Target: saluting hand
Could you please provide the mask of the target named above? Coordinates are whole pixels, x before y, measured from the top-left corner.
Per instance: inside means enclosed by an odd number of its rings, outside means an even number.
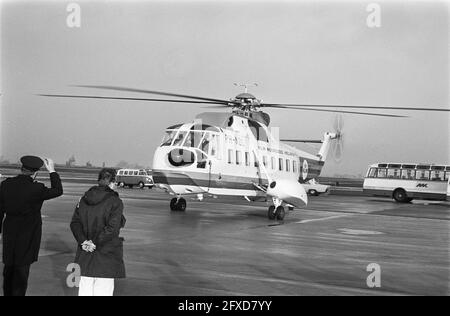
[[[51,173],[55,172],[55,167],[54,162],[53,160],[49,158],[45,158],[44,160],[44,164],[49,173]]]

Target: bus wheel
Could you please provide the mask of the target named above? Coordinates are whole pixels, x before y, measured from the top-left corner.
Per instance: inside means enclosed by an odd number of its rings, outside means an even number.
[[[309,195],[316,196],[318,196],[319,195],[317,191],[318,190],[312,189],[311,189],[308,191]]]
[[[122,182],[119,182],[118,186],[122,188],[126,185]]]
[[[145,187],[143,182],[139,182],[139,188],[143,189]]]
[[[396,189],[393,194],[393,196],[394,200],[401,203],[405,203],[408,202],[408,198],[406,193],[405,190],[401,189]]]

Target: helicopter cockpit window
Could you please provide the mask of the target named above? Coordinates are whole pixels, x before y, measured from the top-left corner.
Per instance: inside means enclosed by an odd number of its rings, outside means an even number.
[[[178,131],[168,130],[170,131],[166,131],[166,132],[162,141],[161,147],[162,146],[170,146],[177,132]]]
[[[188,132],[179,132],[175,139],[173,143],[173,146],[181,146],[183,142],[183,140],[184,140],[187,133]]]
[[[210,142],[211,135],[210,133],[206,133],[203,139],[201,144],[201,148],[200,148],[203,152],[208,153],[210,145],[211,140]]]
[[[216,156],[217,154],[218,143],[218,139],[217,135],[213,134],[211,135],[210,150],[210,155],[212,156]]]
[[[203,137],[204,133],[200,131],[190,131],[187,137],[185,143],[184,141],[184,146],[187,147],[198,148]]]

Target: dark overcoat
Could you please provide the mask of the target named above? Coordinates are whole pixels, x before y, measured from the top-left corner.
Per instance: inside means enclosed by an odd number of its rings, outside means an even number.
[[[29,265],[37,261],[39,253],[42,233],[42,224],[41,209],[44,201],[58,197],[64,193],[59,175],[55,172],[50,174],[51,188],[47,188],[44,184],[34,181],[30,176],[22,175],[4,180],[0,185],[0,233],[2,233],[3,245],[3,263],[8,266],[24,266]],[[3,229],[1,223],[4,217]]]
[[[125,225],[125,218],[123,215],[123,204],[117,192],[105,186],[95,186],[85,193],[76,207],[70,227],[77,242],[78,246],[75,262],[80,266],[81,272],[81,276],[97,278],[125,278],[125,267],[123,259],[123,238],[120,237],[120,231]],[[91,253],[83,251],[81,245],[84,241],[91,240],[96,246],[96,250]]]

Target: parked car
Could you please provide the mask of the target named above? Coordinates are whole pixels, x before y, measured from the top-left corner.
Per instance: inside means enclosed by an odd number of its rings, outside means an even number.
[[[135,186],[142,188],[148,187],[149,188],[153,188],[154,184],[152,177],[146,170],[142,169],[121,169],[117,171],[116,182],[119,187],[125,187],[127,186],[131,188]]]
[[[317,196],[321,194],[327,193],[329,192],[330,186],[328,185],[324,185],[319,183],[314,179],[312,179],[306,183],[303,184],[304,188],[308,195]]]

